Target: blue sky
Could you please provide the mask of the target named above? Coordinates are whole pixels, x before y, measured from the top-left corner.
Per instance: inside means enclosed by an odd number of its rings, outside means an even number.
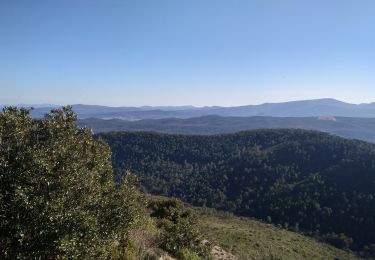
[[[104,1],[58,0],[0,0],[0,104],[35,103],[73,104],[78,103],[120,106],[159,105],[239,105],[330,97],[353,103],[375,102],[375,0],[312,0],[308,1],[270,0],[190,0],[186,1],[172,0],[108,0]]]

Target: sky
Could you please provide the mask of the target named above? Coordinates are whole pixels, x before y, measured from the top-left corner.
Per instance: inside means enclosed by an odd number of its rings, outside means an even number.
[[[198,106],[213,105],[230,106],[322,98],[333,98],[352,103],[375,102],[375,0],[305,0],[122,0],[63,0],[0,0],[0,104],[78,104],[95,104],[116,106],[169,105],[193,105]]]

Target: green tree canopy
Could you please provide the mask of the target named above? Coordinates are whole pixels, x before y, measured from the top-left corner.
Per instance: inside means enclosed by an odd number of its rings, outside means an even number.
[[[143,213],[139,206],[139,197],[132,183],[125,177],[121,185],[116,185],[113,180],[110,149],[103,142],[94,140],[90,129],[83,129],[76,126],[76,116],[70,107],[52,111],[42,120],[33,120],[30,116],[30,110],[7,107],[0,115],[0,258],[107,258],[114,255],[120,256],[126,254],[129,230],[136,225]]]
[[[348,247],[359,251],[367,247],[370,251],[375,241],[375,177],[375,144],[341,138],[325,133],[294,129],[279,129],[265,130],[261,129],[230,134],[202,136],[190,135],[163,134],[144,132],[121,132],[103,133],[96,135],[107,142],[113,151],[113,168],[119,173],[125,167],[138,176],[141,188],[145,191],[154,194],[179,198],[197,206],[205,206],[232,212],[239,215],[255,217],[295,230],[299,230],[324,239],[337,246]]]

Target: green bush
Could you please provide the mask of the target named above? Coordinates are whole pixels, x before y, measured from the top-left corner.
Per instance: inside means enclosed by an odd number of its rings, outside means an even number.
[[[181,201],[174,199],[167,200],[155,200],[150,202],[149,207],[151,211],[151,216],[157,219],[157,224],[162,231],[160,239],[162,248],[176,256],[180,256],[184,252],[190,252],[206,259],[210,259],[209,247],[202,244],[201,235],[198,228],[196,215],[189,209],[185,208]],[[191,259],[189,258],[180,258],[183,259]]]
[[[139,205],[139,197],[130,177],[126,175],[120,185],[116,185],[113,180],[110,149],[103,142],[94,140],[90,130],[76,127],[76,116],[70,107],[52,111],[42,120],[32,120],[29,110],[9,107],[4,109],[0,116],[0,254],[0,258],[39,258],[43,259],[60,258],[109,258],[114,255],[123,258],[130,254],[129,230],[136,226],[144,213]]]
[[[181,260],[200,260],[201,258],[200,259],[199,255],[192,251],[187,249],[184,249],[180,251],[178,255],[178,259]]]
[[[338,234],[332,233],[328,233],[322,237],[325,242],[333,245],[339,248],[345,249],[350,248],[350,247],[353,242],[352,238],[348,237],[344,234],[342,233]]]

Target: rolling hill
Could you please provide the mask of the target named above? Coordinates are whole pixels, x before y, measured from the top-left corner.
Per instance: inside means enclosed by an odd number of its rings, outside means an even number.
[[[278,117],[232,117],[210,116],[185,119],[172,118],[164,119],[147,119],[135,121],[129,121],[117,119],[111,119],[107,120],[95,118],[83,119],[78,120],[78,124],[82,127],[92,128],[95,133],[115,131],[152,131],[170,133],[187,134],[208,135],[212,134],[231,133],[253,129],[268,129],[291,128],[299,129],[314,130],[331,133],[342,137],[367,141],[371,142],[375,142],[375,118],[358,118],[336,117]]]
[[[339,249],[313,238],[306,236],[301,233],[293,231],[254,219],[243,217],[237,217],[227,212],[220,212],[210,208],[194,207],[186,203],[182,203],[178,200],[164,197],[147,195],[147,200],[153,216],[154,208],[157,208],[159,212],[167,212],[173,215],[180,212],[185,212],[192,218],[194,223],[193,228],[197,229],[200,238],[203,243],[209,246],[209,250],[216,260],[247,260],[278,259],[282,260],[305,259],[323,259],[327,260],[346,259],[360,259],[353,251]],[[151,247],[149,251],[155,252],[160,251],[160,249]],[[158,218],[152,217],[157,222]]]
[[[332,260],[341,259],[360,259],[352,252],[342,250],[316,240],[307,236],[278,227],[271,224],[264,223],[251,218],[238,217],[222,212],[216,212],[210,209],[198,208],[194,208],[195,211],[198,216],[200,230],[203,236],[210,239],[210,242],[221,247],[241,259],[255,260],[258,259],[279,259],[283,260],[316,259]]]
[[[197,206],[205,206],[233,212],[239,215],[254,217],[297,230],[301,230],[312,235],[317,235],[340,247],[349,247],[356,250],[366,250],[375,244],[375,197],[375,145],[364,142],[344,139],[324,133],[302,130],[285,129],[281,130],[256,130],[230,134],[203,136],[148,133],[129,133],[123,132],[98,134],[97,137],[108,143],[111,147],[113,164],[118,173],[127,168],[138,176],[143,190],[153,194],[178,197]]]

